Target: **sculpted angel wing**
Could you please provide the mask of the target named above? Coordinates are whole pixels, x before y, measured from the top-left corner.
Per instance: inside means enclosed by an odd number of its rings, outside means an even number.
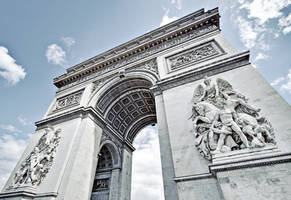
[[[201,101],[205,95],[205,91],[206,92],[204,88],[200,83],[195,89],[194,91],[193,98],[195,103],[197,103]]]
[[[192,108],[192,115],[188,118],[191,119],[192,119],[192,121],[199,115],[194,106]]]
[[[227,81],[220,78],[217,78],[216,83],[217,83],[218,91],[221,92],[225,93],[229,93],[233,92],[233,89],[231,84]]]

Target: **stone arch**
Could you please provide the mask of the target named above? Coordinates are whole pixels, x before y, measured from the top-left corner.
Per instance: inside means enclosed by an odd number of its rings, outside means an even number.
[[[153,95],[150,90],[150,87],[152,87],[152,83],[146,79],[134,77],[129,77],[125,79],[122,79],[117,83],[108,88],[104,94],[100,96],[96,103],[95,108],[104,118],[109,125],[118,133],[124,138],[131,142],[133,138],[132,139],[126,138],[128,132],[135,130],[137,131],[144,127],[146,123],[153,123],[155,120],[156,111],[155,108],[155,101]],[[148,117],[155,118],[149,122]],[[137,133],[133,133],[132,136],[133,136]]]
[[[156,123],[156,119],[155,100],[150,88],[155,85],[158,80],[158,75],[148,70],[134,69],[132,71],[126,72],[124,77],[115,76],[108,80],[104,81],[100,87],[95,91],[93,93],[89,99],[88,106],[94,107],[111,127],[115,131],[120,134],[121,137],[125,138],[128,142],[132,143],[134,137],[140,129],[150,124]]]
[[[114,176],[114,171],[118,166],[120,169],[120,157],[116,146],[112,141],[108,140],[102,142],[99,149],[97,166],[96,167],[91,196],[91,200],[102,199],[110,199],[110,193],[115,190],[114,189],[115,185],[112,180],[112,176]]]
[[[101,142],[98,155],[100,154],[100,152],[104,146],[105,147],[108,148],[109,151],[111,155],[112,161],[112,167],[115,168],[120,167],[121,163],[120,154],[120,152],[116,144],[112,141],[108,139],[105,140]]]
[[[139,78],[147,80],[153,84],[151,85],[155,85],[155,84],[159,79],[158,75],[148,70],[147,70],[135,69],[137,70],[132,70],[128,72],[125,73],[125,77],[124,78],[120,78],[117,73],[116,75],[112,77],[108,76],[104,78],[100,81],[100,85],[98,85],[99,88],[94,91],[93,92],[89,98],[87,105],[87,106],[91,106],[94,107],[99,98],[113,85],[114,85],[123,80],[121,79]]]

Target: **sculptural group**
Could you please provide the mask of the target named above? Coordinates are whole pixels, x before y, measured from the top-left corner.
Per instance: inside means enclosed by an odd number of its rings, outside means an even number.
[[[202,83],[195,88],[193,97],[194,103],[192,109],[192,116],[195,138],[195,145],[202,156],[211,161],[213,155],[226,152],[248,148],[258,148],[266,146],[268,144],[275,144],[275,138],[274,129],[269,121],[264,117],[260,116],[260,109],[254,107],[248,103],[248,98],[233,89],[232,85],[228,81],[218,78],[216,79],[216,83],[212,83],[211,79],[205,77]]]
[[[36,145],[33,150],[22,163],[19,170],[15,173],[14,180],[14,185],[10,186],[13,188],[23,185],[39,185],[45,176],[48,172],[52,164],[53,160],[55,156],[56,148],[59,144],[60,136],[61,129],[53,130],[55,129],[50,126],[45,129],[45,132]]]

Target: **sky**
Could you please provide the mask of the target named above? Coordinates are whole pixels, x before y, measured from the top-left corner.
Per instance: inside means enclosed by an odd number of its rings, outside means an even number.
[[[19,1],[15,0],[2,0],[0,8],[0,123],[0,189],[3,185],[14,167],[35,129],[34,122],[42,119],[57,90],[53,84],[53,78],[65,73],[65,69],[83,61],[172,21],[203,8],[207,10],[219,7],[220,14],[221,34],[236,48],[240,51],[250,50],[252,65],[280,94],[290,105],[291,101],[291,60],[290,56],[291,48],[291,0],[150,0],[85,0],[81,1],[57,0],[42,1],[36,0]],[[158,150],[157,128],[150,127],[142,131],[145,135],[135,143],[137,149],[134,154],[133,176],[138,177],[143,177],[142,173],[147,170],[147,165],[141,161],[139,155],[152,154]],[[144,194],[144,199],[163,199],[159,189],[155,189],[161,180],[157,178],[155,184],[149,184],[142,178],[134,179],[132,189],[133,200],[138,198],[134,194]],[[154,166],[159,167],[160,158],[156,157]],[[158,168],[153,171],[153,176],[157,175]],[[155,185],[151,188],[138,186]],[[141,141],[147,141],[146,145]]]

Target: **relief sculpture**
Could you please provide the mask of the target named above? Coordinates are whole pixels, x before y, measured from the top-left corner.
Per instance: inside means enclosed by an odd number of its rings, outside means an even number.
[[[48,172],[53,162],[55,156],[56,148],[59,144],[60,136],[61,129],[54,130],[54,127],[47,127],[45,131],[44,135],[42,136],[37,144],[29,155],[22,163],[19,170],[15,173],[14,180],[14,185],[9,188],[14,188],[23,185],[39,185],[42,181]]]
[[[270,122],[264,117],[260,115],[260,109],[254,107],[248,103],[248,98],[242,94],[234,90],[231,84],[225,80],[218,78],[214,84],[208,77],[205,77],[203,83],[199,84],[195,89],[193,98],[194,102],[192,109],[192,119],[194,128],[195,140],[195,145],[202,156],[209,160],[213,159],[211,155],[248,148],[259,148],[271,144],[275,145],[275,137],[274,130]]]

